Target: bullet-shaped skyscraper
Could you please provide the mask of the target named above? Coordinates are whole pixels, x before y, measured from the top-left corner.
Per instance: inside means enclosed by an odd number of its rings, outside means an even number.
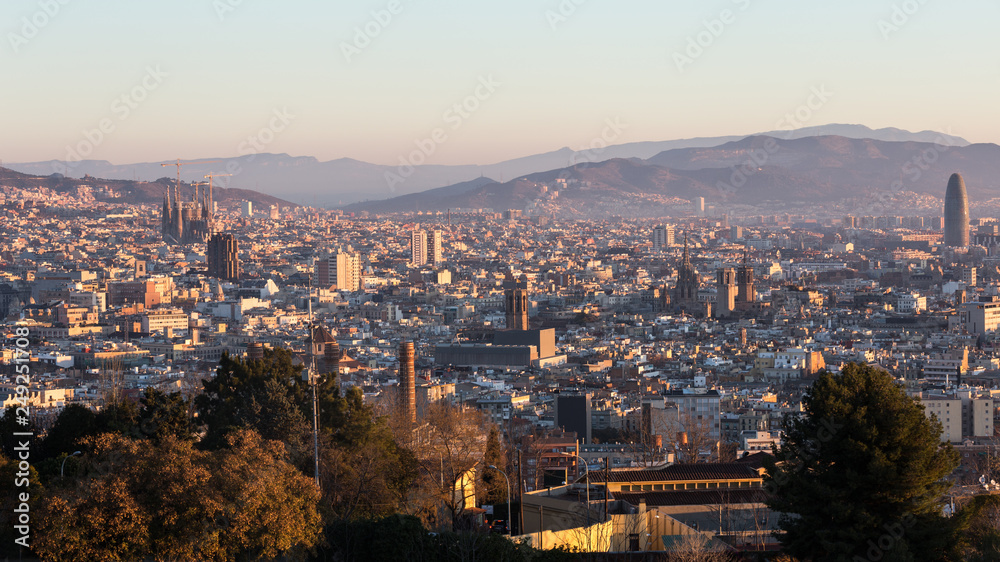
[[[944,211],[944,245],[954,247],[964,247],[969,245],[969,209],[967,193],[963,178],[959,173],[953,173],[948,182],[945,196]]]

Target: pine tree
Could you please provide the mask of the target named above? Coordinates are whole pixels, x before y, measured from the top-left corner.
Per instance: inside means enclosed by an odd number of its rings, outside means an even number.
[[[488,437],[484,457],[485,468],[482,475],[483,490],[482,503],[487,504],[505,504],[507,500],[507,481],[501,471],[506,471],[506,463],[497,427],[491,427]],[[499,470],[489,468],[495,465]]]
[[[787,420],[785,441],[768,469],[766,485],[771,493],[770,508],[783,514],[779,522],[784,534],[780,537],[787,553],[808,560],[943,560],[956,539],[941,514],[941,498],[948,485],[943,479],[958,465],[958,455],[951,446],[940,444],[941,424],[926,417],[922,406],[904,393],[887,372],[866,365],[846,364],[840,374],[823,373],[803,400],[804,416]]]

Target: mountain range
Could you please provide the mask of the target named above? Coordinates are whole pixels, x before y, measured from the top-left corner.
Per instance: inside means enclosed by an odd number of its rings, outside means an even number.
[[[264,153],[250,154],[229,158],[207,158],[193,161],[181,168],[181,178],[186,181],[200,181],[209,173],[228,173],[233,175],[215,178],[216,185],[269,194],[298,204],[324,206],[334,208],[361,201],[384,200],[444,187],[460,191],[468,187],[497,182],[503,184],[514,178],[572,167],[578,163],[606,161],[616,159],[640,159],[678,171],[704,169],[694,160],[682,166],[674,166],[672,161],[657,162],[656,158],[684,159],[684,155],[663,156],[678,150],[710,149],[745,140],[745,136],[723,136],[649,142],[636,142],[583,150],[568,148],[487,165],[427,165],[408,167],[402,155],[397,165],[378,165],[347,158],[325,161],[311,157]],[[150,182],[173,175],[174,169],[170,163],[148,162],[116,165],[102,160],[84,160],[76,162],[49,161],[5,164],[10,169],[36,176],[63,175],[76,178],[88,176],[118,180],[136,180]],[[853,139],[870,139],[888,142],[935,143],[949,147],[964,147],[970,144],[962,138],[932,131],[910,132],[895,128],[873,129],[860,125],[832,124],[786,131],[772,131],[753,136],[768,136],[785,141],[824,136],[835,136]],[[691,181],[707,181],[714,186],[716,179],[703,174],[692,174]],[[726,159],[722,156],[717,156],[719,163]]]
[[[760,135],[708,147],[681,148],[663,151],[649,158],[618,158],[531,174],[504,183],[483,179],[381,201],[370,201],[347,206],[345,210],[359,212],[441,211],[448,208],[524,209],[535,213],[585,217],[674,215],[692,212],[691,202],[701,196],[724,212],[768,213],[777,210],[823,208],[847,213],[894,214],[910,209],[940,215],[940,203],[951,172],[962,172],[971,201],[981,201],[1000,196],[1000,146],[993,144],[949,145],[942,142],[886,141],[829,135],[788,139]]]

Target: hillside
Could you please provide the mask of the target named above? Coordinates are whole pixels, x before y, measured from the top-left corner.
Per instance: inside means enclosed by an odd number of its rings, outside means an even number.
[[[116,196],[105,196],[98,199],[112,203],[129,204],[146,204],[162,202],[168,186],[173,187],[177,180],[165,177],[152,182],[124,180],[104,179],[87,176],[81,179],[70,178],[55,174],[48,176],[35,176],[18,172],[5,168],[0,168],[0,186],[4,186],[27,190],[43,187],[59,193],[69,193],[83,186],[96,187],[106,187]],[[291,202],[251,190],[213,187],[214,200],[224,206],[250,200],[256,206],[266,207],[276,204],[280,206],[295,206]],[[194,195],[194,188],[191,184],[181,182],[180,193],[182,200],[190,200]]]
[[[764,213],[799,207],[807,210],[819,203],[831,211],[872,214],[897,213],[908,207],[922,213],[936,212],[949,175],[957,171],[964,175],[971,200],[980,202],[1000,195],[1000,146],[989,144],[950,146],[911,141],[897,142],[829,136],[790,139],[756,136],[707,148],[684,148],[662,152],[649,159],[614,159],[531,174],[503,183],[464,184],[377,202],[348,205],[346,210],[379,212],[438,211],[450,208],[518,209],[571,216],[659,216],[691,212],[690,202],[699,196],[726,213],[730,209]]]

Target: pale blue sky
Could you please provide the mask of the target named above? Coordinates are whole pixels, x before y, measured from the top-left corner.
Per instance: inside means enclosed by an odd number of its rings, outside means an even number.
[[[107,119],[114,130],[94,144],[90,157],[120,163],[237,155],[247,137],[269,126],[275,111],[285,109],[295,117],[278,133],[264,132],[264,151],[392,164],[436,128],[444,129],[448,139],[436,144],[428,163],[489,163],[564,147],[581,148],[603,132],[607,118],[627,124],[614,143],[748,133],[773,129],[784,116],[808,102],[811,88],[823,87],[834,95],[810,111],[806,124],[847,123],[945,131],[978,142],[998,142],[996,102],[1000,88],[999,4],[984,0],[843,0],[836,2],[777,0],[715,0],[703,2],[628,0],[508,0],[501,2],[442,0],[399,0],[400,11],[348,62],[341,46],[354,41],[356,27],[376,26],[371,12],[387,9],[390,1],[246,0],[178,0],[155,2],[92,0],[6,0],[0,4],[0,77],[0,159],[11,162],[66,158],[68,146],[90,143],[84,133]],[[732,13],[718,35],[680,72],[673,57],[727,9]],[[476,92],[477,85],[490,77],[499,84],[491,94],[481,86],[478,107],[464,118],[445,111]],[[894,6],[915,12],[885,39],[878,21],[890,22]],[[116,99],[144,82],[155,87],[132,109]],[[23,17],[46,23],[30,39],[24,32]],[[549,20],[561,5],[576,9],[553,28]],[[159,83],[147,77],[147,67],[167,73]],[[43,17],[46,1],[60,6],[58,14]],[[218,6],[233,6],[219,18]]]

